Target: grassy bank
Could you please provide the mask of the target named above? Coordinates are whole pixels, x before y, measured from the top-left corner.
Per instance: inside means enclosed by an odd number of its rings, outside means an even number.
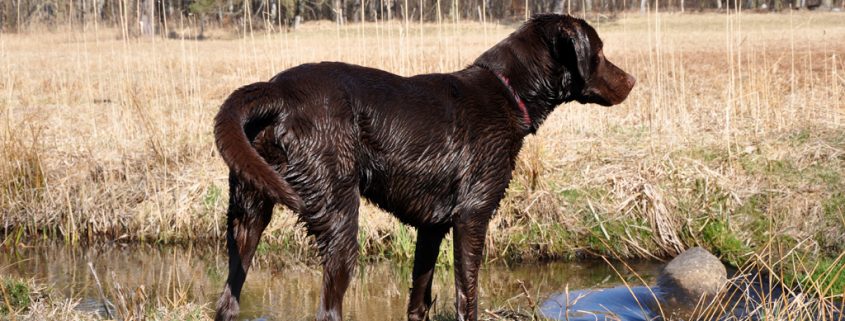
[[[627,102],[611,109],[573,104],[560,107],[525,146],[507,196],[491,227],[487,247],[487,260],[528,260],[569,257],[582,253],[632,257],[666,257],[694,244],[706,247],[737,266],[757,255],[788,270],[794,280],[806,280],[820,266],[830,266],[836,277],[821,278],[840,293],[845,223],[845,129],[845,63],[845,30],[841,14],[781,14],[622,15],[616,19],[595,24],[604,40],[606,56],[639,79]],[[415,25],[392,21],[337,28],[331,23],[309,23],[296,33],[261,32],[236,34],[220,31],[210,40],[124,38],[118,30],[89,26],[71,31],[37,34],[3,34],[0,38],[0,202],[3,242],[7,247],[40,239],[56,239],[72,244],[110,240],[156,242],[221,241],[227,194],[225,167],[214,150],[210,123],[221,101],[240,85],[270,78],[276,72],[304,62],[338,60],[380,68],[404,75],[460,69],[516,26],[468,23]],[[364,204],[359,238],[364,259],[409,259],[413,252],[414,232],[372,206]],[[260,252],[283,250],[304,260],[315,256],[307,238],[290,213],[278,213],[268,228]],[[441,261],[451,261],[447,243]],[[800,256],[801,264],[784,264]]]
[[[100,320],[144,320],[167,321],[188,321],[211,320],[208,307],[186,302],[175,297],[157,299],[148,299],[142,289],[131,292],[118,287],[105,289],[109,299],[117,304],[110,304],[109,312],[97,306],[101,301],[90,303],[88,308],[80,308],[84,305],[78,299],[66,298],[48,285],[38,283],[33,280],[26,280],[3,276],[0,280],[0,319],[7,320],[35,321],[40,320],[73,320],[77,321]]]
[[[41,281],[4,276],[0,277],[0,320],[211,320],[213,300],[193,292],[189,283],[168,278],[164,283],[146,286],[121,285],[115,276],[103,276],[102,285],[91,284],[101,295],[71,294],[69,298],[55,289],[55,285]],[[822,295],[825,291],[815,284],[802,293],[789,290],[781,292],[779,272],[766,267],[762,258],[754,256],[756,264],[738,272],[729,280],[729,284],[715,296],[716,300],[681,309],[671,303],[640,302],[650,307],[651,317],[660,316],[660,320],[711,320],[718,316],[733,316],[727,319],[739,321],[768,320],[841,320],[843,303],[842,296]],[[487,291],[499,287],[517,287],[522,292],[502,302],[482,305],[479,321],[516,321],[543,320],[539,306],[547,296],[545,288],[550,286],[560,291],[559,284],[536,283],[518,278],[499,279],[495,287],[484,287]],[[654,277],[638,275],[631,265],[606,262],[617,274],[611,284],[619,283],[630,291],[641,291],[643,286],[652,286],[646,280]],[[456,320],[447,298],[432,314],[432,321]],[[263,298],[273,303],[264,302],[276,307],[266,307],[265,318],[278,319],[279,313],[273,309],[286,309],[275,305],[284,302],[285,294],[279,293],[281,297]],[[370,302],[383,300],[377,296],[363,297],[352,296],[347,299],[347,306],[358,307],[361,301]],[[312,320],[309,308],[286,315],[287,320]],[[368,314],[358,311],[346,316],[352,320],[369,319],[378,314]],[[599,288],[608,287],[605,281],[585,281]],[[626,302],[627,308],[634,309],[623,313],[635,313],[637,306],[632,302]],[[401,320],[394,313],[392,318],[381,314],[381,320]],[[314,295],[304,289],[300,296]],[[573,309],[579,304],[572,301]],[[247,301],[260,298],[252,297]],[[572,280],[580,284],[581,280]]]

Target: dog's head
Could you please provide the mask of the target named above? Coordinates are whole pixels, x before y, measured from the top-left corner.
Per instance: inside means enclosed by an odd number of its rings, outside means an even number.
[[[562,86],[569,89],[569,99],[584,103],[594,103],[604,106],[610,106],[618,104],[625,100],[636,82],[635,78],[606,59],[603,53],[603,44],[596,31],[584,21],[567,15],[545,14],[533,17],[529,24],[540,32],[550,51],[553,60],[563,68]]]

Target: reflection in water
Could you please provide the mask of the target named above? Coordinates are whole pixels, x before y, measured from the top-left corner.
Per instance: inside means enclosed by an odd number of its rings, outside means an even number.
[[[543,303],[540,310],[545,317],[555,320],[580,321],[601,321],[605,320],[622,321],[682,320],[768,320],[773,318],[765,313],[774,311],[776,320],[784,317],[817,320],[845,321],[845,316],[842,312],[845,303],[833,301],[820,302],[813,298],[805,296],[796,290],[788,290],[773,280],[771,275],[761,272],[740,273],[729,268],[730,281],[721,295],[717,297],[718,303],[710,307],[716,309],[703,309],[694,302],[690,303],[667,299],[679,295],[658,287],[638,286],[588,289],[561,293],[552,296]],[[794,312],[798,305],[802,305],[799,315]],[[781,312],[776,309],[786,309]]]
[[[60,246],[26,248],[0,252],[0,272],[22,277],[34,277],[38,282],[51,285],[69,297],[87,299],[98,297],[96,286],[87,265],[92,262],[107,292],[118,284],[122,287],[131,289],[142,287],[149,298],[164,297],[169,298],[185,296],[189,299],[213,305],[226,278],[226,253],[222,248],[160,247],[141,245],[102,247],[84,249],[73,249]],[[528,306],[518,281],[523,281],[533,297],[545,298],[565,287],[574,288],[612,287],[619,284],[619,277],[607,263],[590,261],[507,266],[500,264],[486,264],[480,275],[481,310],[507,306]],[[319,301],[321,273],[319,268],[273,258],[269,255],[261,255],[256,261],[248,276],[242,296],[241,317],[249,318],[263,317],[272,320],[307,320],[312,318]],[[404,320],[411,270],[410,264],[399,265],[387,263],[361,265],[345,298],[344,313],[350,320]],[[453,310],[453,276],[450,268],[437,269],[433,293],[437,298],[434,313]],[[633,264],[634,269],[650,283],[660,266],[652,263]],[[618,271],[626,271],[622,266],[616,266]],[[630,280],[636,279],[628,275],[622,275]]]
[[[545,301],[541,307],[541,312],[545,317],[555,320],[582,321],[593,320],[597,321],[612,320],[643,321],[656,319],[660,314],[652,310],[658,297],[653,288],[642,286],[631,287],[620,286],[612,288],[571,291],[568,296],[564,293],[556,295]]]

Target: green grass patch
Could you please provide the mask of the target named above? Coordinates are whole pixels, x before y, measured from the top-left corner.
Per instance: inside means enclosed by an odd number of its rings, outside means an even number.
[[[841,187],[842,182],[842,178],[840,173],[837,169],[829,167],[823,166],[813,166],[814,174],[815,178],[822,183],[826,184],[827,186],[832,188]]]
[[[809,166],[802,167],[798,166],[794,160],[788,159],[767,159],[758,155],[741,155],[738,160],[742,169],[754,176],[760,176],[777,183],[792,187],[798,187],[809,183],[824,185],[829,188],[841,188],[842,180],[841,168],[836,164],[816,164]]]
[[[685,184],[674,187],[674,190],[690,190],[685,194],[677,193],[682,196],[677,199],[676,208],[679,216],[686,217],[707,217],[721,214],[731,206],[731,198],[730,194],[718,185],[703,177],[697,177],[692,181],[691,185]]]
[[[411,227],[398,222],[395,222],[397,226],[391,240],[391,250],[389,253],[390,257],[408,261],[412,260],[415,252],[416,234]]]
[[[33,290],[28,282],[18,279],[4,277],[1,284],[2,288],[0,292],[0,315],[7,315],[13,312],[22,311],[28,309],[32,302],[32,298],[31,293]]]
[[[211,211],[218,207],[218,204],[221,199],[222,193],[222,189],[216,185],[212,183],[207,189],[202,201],[203,205],[205,206],[206,210]]]
[[[559,258],[565,256],[571,252],[576,242],[575,237],[571,230],[566,226],[558,222],[544,223],[533,221],[526,226],[508,231],[507,237],[505,243],[498,256],[504,257],[508,261],[520,261],[526,259],[548,259]]]
[[[825,248],[832,252],[840,252],[845,251],[845,245],[840,237],[845,229],[845,192],[838,192],[826,198],[822,204],[823,210],[823,218],[824,228],[818,232],[816,238],[817,242]]]
[[[441,244],[437,261],[437,266],[441,268],[450,268],[454,266],[454,253],[453,249],[454,243],[453,238],[451,233],[446,235]]]
[[[279,252],[282,250],[282,246],[278,243],[275,242],[271,244],[264,240],[261,240],[257,246],[256,249],[256,255],[267,255],[273,252]]]
[[[586,204],[587,200],[594,201],[601,200],[607,197],[609,193],[605,189],[594,187],[587,187],[585,188],[572,188],[562,189],[558,191],[558,194],[563,200],[572,205]]]
[[[657,251],[657,247],[652,238],[652,231],[647,221],[641,218],[624,218],[615,220],[601,221],[596,221],[592,218],[591,226],[586,241],[587,245],[592,249],[604,255],[608,255],[618,257],[630,257],[638,250],[631,247],[626,238],[630,241],[635,242],[641,248],[653,253]]]
[[[743,218],[747,220],[746,229],[749,230],[755,244],[763,244],[770,236],[773,226],[773,220],[767,213],[770,197],[765,194],[755,194],[750,197],[735,211],[735,215]]]
[[[741,154],[738,159],[739,164],[743,170],[752,175],[761,176],[766,176],[780,179],[788,181],[793,181],[802,179],[801,172],[791,160],[787,159],[768,159],[760,155],[750,154]]]
[[[825,215],[825,218],[837,220],[841,220],[845,212],[845,193],[839,192],[830,197],[823,203],[823,207]]]
[[[837,259],[824,258],[820,259],[814,270],[805,276],[805,283],[809,283],[810,280],[817,288],[822,295],[832,295],[845,293],[845,262],[841,257]]]
[[[808,128],[803,128],[789,135],[788,138],[790,142],[793,147],[805,144],[811,137],[811,132]]]
[[[731,229],[727,222],[719,219],[714,219],[706,222],[702,229],[701,236],[702,245],[721,257],[721,259],[736,267],[742,266],[746,260],[746,254],[751,251]]]
[[[783,273],[783,277],[786,284],[799,286],[803,291],[822,296],[833,296],[845,294],[845,261],[842,257],[834,258],[823,257],[819,258],[805,256],[797,260],[803,261],[795,264],[802,267],[799,269],[788,269]]]
[[[703,147],[698,148],[692,148],[681,154],[684,154],[690,158],[703,161],[707,163],[725,160],[728,159],[729,155],[725,149],[711,148]]]

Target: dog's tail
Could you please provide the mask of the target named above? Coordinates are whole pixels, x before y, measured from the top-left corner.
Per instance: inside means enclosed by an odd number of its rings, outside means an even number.
[[[299,212],[304,209],[304,203],[302,199],[293,189],[267,162],[253,147],[251,141],[255,137],[248,137],[244,126],[250,125],[254,126],[269,125],[280,115],[280,108],[283,101],[278,92],[273,90],[270,83],[262,82],[249,85],[238,89],[227,98],[215,118],[214,132],[216,145],[222,158],[236,177],[247,182],[266,194],[277,203],[283,204],[295,212]]]

